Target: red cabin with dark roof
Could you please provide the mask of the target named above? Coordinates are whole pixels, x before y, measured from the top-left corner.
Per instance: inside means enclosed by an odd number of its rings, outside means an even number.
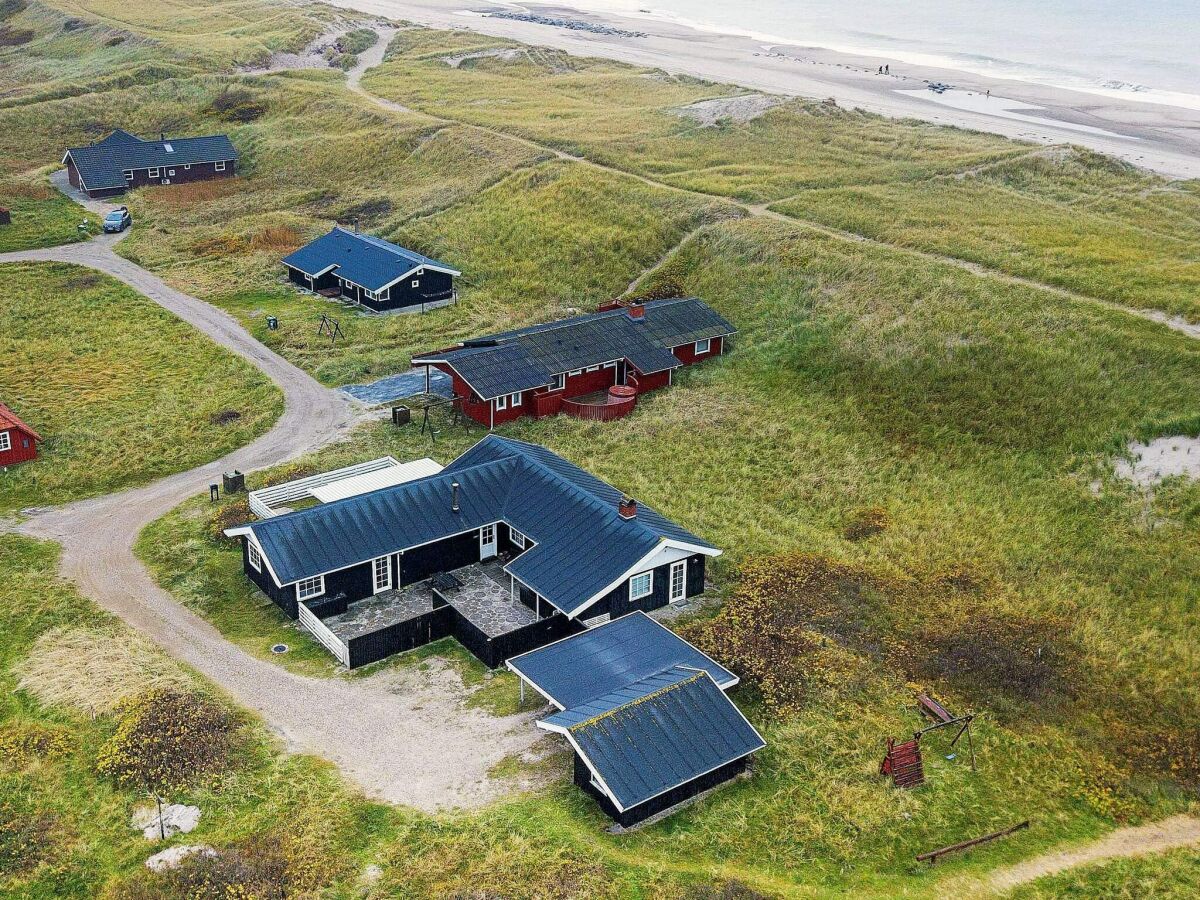
[[[0,468],[36,459],[38,455],[38,445],[42,439],[39,434],[22,421],[8,406],[0,402]]]

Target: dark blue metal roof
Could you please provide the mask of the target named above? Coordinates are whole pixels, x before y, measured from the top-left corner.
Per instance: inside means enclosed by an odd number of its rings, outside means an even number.
[[[314,277],[333,268],[338,276],[371,291],[378,291],[418,268],[431,267],[456,275],[460,273],[440,262],[376,237],[335,226],[329,233],[313,241],[283,259],[283,263]]]
[[[635,612],[509,660],[507,665],[563,710],[580,707],[599,697],[612,694],[675,667],[707,671],[721,688],[727,689],[737,683],[736,676],[671,631],[642,612]]]
[[[719,550],[647,507],[641,505],[635,519],[623,520],[616,511],[620,492],[544,448],[491,434],[439,474],[404,484],[248,524],[281,586],[501,521],[508,522],[536,543],[507,566],[510,572],[560,610],[572,615],[605,590],[668,538],[714,556]],[[460,512],[451,511],[452,483],[458,481]]]
[[[239,159],[239,153],[226,135],[145,140],[119,129],[97,143],[83,147],[71,148],[67,152],[73,160],[86,188],[92,190],[126,187],[128,183],[123,174],[125,170],[170,167],[212,162],[235,161]]]
[[[708,674],[676,667],[593,701],[586,705],[548,718],[539,724],[565,732],[590,769],[600,778],[607,792],[621,810],[627,810],[763,748],[766,743]]]
[[[693,341],[734,334],[734,326],[697,298],[677,298],[645,302],[643,317],[632,319],[625,309],[619,308],[514,330],[468,341],[459,347],[413,357],[415,365],[427,360],[444,361],[453,367],[481,398],[485,399],[549,385],[555,375],[613,361],[626,360],[644,375],[682,366],[670,349]]]

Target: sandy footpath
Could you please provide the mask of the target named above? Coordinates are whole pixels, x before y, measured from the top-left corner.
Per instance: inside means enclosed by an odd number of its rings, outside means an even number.
[[[784,95],[835,99],[842,107],[863,109],[896,118],[909,117],[1041,143],[1072,143],[1086,146],[1172,177],[1200,178],[1200,111],[1116,99],[1010,80],[990,79],[956,71],[916,66],[880,57],[857,57],[817,48],[765,43],[748,38],[700,31],[667,21],[575,12],[564,6],[522,5],[531,12],[601,23],[618,31],[641,32],[646,36],[585,31],[483,15],[487,10],[514,10],[481,0],[330,0],[334,5],[439,28],[458,28],[560,49],[579,55],[598,56]],[[925,89],[926,80],[952,83],[956,90],[940,97]],[[875,75],[879,64],[890,63],[891,76]]]

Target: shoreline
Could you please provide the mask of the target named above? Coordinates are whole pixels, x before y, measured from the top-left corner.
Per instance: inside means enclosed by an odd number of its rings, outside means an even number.
[[[445,0],[329,0],[336,6],[437,28],[465,30],[566,51],[575,55],[600,57],[779,95],[835,100],[838,105],[896,118],[912,118],[943,125],[993,133],[1037,144],[1077,144],[1172,178],[1200,178],[1200,110],[1111,97],[1016,80],[985,77],[957,70],[915,65],[882,56],[867,56],[699,29],[663,18],[600,14],[572,8],[568,3],[500,3]],[[595,29],[572,28],[520,18],[496,17],[492,11],[593,24]],[[925,90],[928,82],[949,83],[954,89],[941,95]],[[891,75],[875,74],[879,65],[890,65]]]

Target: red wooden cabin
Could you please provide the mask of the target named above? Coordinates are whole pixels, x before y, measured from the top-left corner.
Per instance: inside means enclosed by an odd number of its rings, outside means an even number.
[[[413,357],[412,364],[435,368],[450,376],[455,399],[465,415],[491,428],[522,416],[543,417],[563,412],[579,418],[606,421],[621,417],[634,409],[639,395],[671,384],[672,370],[723,354],[726,340],[736,332],[732,325],[698,298],[675,298],[628,304],[606,304],[594,313],[466,341],[457,346]]]
[[[0,468],[36,459],[38,455],[38,445],[42,439],[39,434],[22,421],[8,406],[0,402]]]

